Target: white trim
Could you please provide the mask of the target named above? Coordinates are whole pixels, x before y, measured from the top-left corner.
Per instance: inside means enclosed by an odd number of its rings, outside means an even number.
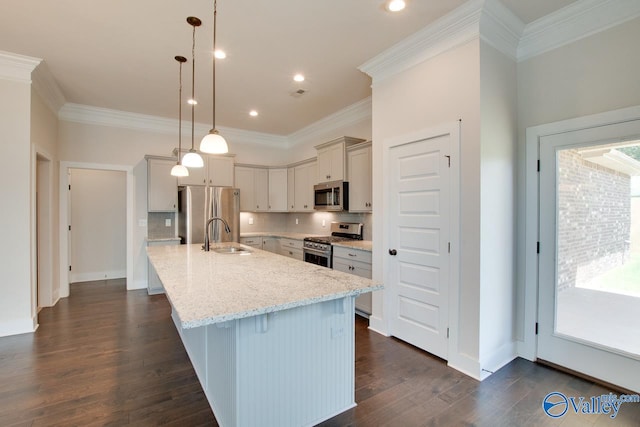
[[[134,210],[134,179],[133,166],[61,161],[59,173],[60,177],[59,181],[60,185],[59,191],[60,203],[60,221],[59,243],[60,251],[59,255],[60,261],[60,297],[69,297],[69,292],[70,276],[68,271],[69,261],[68,247],[69,249],[68,234],[69,217],[68,206],[69,194],[68,190],[69,182],[69,168],[101,170],[120,171],[126,172],[126,276],[127,290],[137,289],[133,279],[134,256],[133,243],[135,227]]]
[[[452,368],[458,371],[479,381],[483,380],[480,375],[481,367],[479,361],[472,357],[464,353],[457,353],[453,355],[449,355],[447,366]]]
[[[71,103],[66,103],[60,110],[58,114],[60,120],[86,124],[120,128],[174,135],[178,135],[178,120],[149,115]],[[287,138],[283,136],[224,127],[218,127],[219,131],[231,142],[247,143],[267,145],[287,145]],[[209,132],[211,125],[196,123],[194,131],[198,140]],[[187,134],[192,130],[189,123],[183,122],[182,127],[183,133]]]
[[[16,54],[4,51],[0,51],[0,79],[16,81],[26,83],[31,83],[31,75],[34,69],[41,63],[42,59]]]
[[[531,23],[526,26],[518,48],[518,61],[523,61],[613,27],[640,16],[640,3],[636,0],[579,0]]]
[[[321,119],[293,133],[288,135],[288,145],[293,146],[314,139],[318,139],[324,137],[328,130],[337,130],[366,120],[370,120],[372,115],[372,98],[368,97]]]
[[[518,343],[518,355],[529,360],[535,360],[537,353],[537,339],[535,333],[535,325],[537,321],[538,303],[538,264],[537,243],[539,239],[539,187],[537,167],[537,163],[539,156],[539,143],[541,138],[552,135],[640,119],[640,105],[627,108],[535,126],[526,129],[525,188],[525,253],[518,256],[524,256],[524,298],[524,334],[523,341]]]
[[[397,74],[429,59],[479,37],[479,24],[484,0],[472,0],[465,3],[448,14],[440,18],[361,65],[357,68],[372,77],[374,83]]]
[[[35,69],[32,73],[32,87],[40,96],[48,107],[54,114],[58,114],[58,112],[66,102],[65,97],[48,67],[45,61],[42,61]]]
[[[93,281],[106,280],[121,278],[126,278],[126,270],[113,270],[111,271],[88,272],[86,273],[76,273],[72,272],[70,276],[70,283]]]
[[[488,0],[485,4],[480,23],[480,35],[481,39],[496,49],[516,61],[519,43],[525,27],[525,24],[505,6],[499,0]]]
[[[32,318],[17,319],[4,322],[0,322],[0,337],[29,333],[33,333],[38,329],[37,316],[36,316]]]

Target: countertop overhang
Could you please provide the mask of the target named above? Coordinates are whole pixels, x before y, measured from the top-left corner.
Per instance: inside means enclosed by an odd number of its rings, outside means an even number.
[[[315,303],[347,297],[382,289],[382,284],[378,282],[242,245],[251,254],[225,254],[203,251],[200,244],[187,245],[146,247],[148,255],[164,287],[167,296],[181,322],[183,328],[191,328],[264,314]],[[220,243],[212,246],[212,248],[239,244]]]

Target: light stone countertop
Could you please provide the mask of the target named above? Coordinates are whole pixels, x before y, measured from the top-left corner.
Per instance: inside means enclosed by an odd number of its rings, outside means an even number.
[[[179,241],[182,239],[179,237],[170,237],[168,238],[147,238],[146,241],[149,242],[164,242],[175,241]]]
[[[356,249],[372,252],[372,241],[364,240],[355,240],[353,241],[347,241],[332,243],[333,246],[337,246]]]
[[[199,244],[188,245],[147,247],[147,253],[165,289],[166,294],[181,322],[183,328],[190,328],[263,314],[369,292],[383,288],[381,283],[367,279],[235,243],[212,244],[212,248],[234,245],[250,250],[251,254],[222,254],[211,251],[203,252]]]
[[[278,231],[274,232],[255,232],[241,233],[240,236],[241,238],[248,237],[246,238],[257,237],[279,237],[292,239],[297,240],[302,240],[306,237],[315,237],[321,235],[303,233],[287,232],[281,232]]]

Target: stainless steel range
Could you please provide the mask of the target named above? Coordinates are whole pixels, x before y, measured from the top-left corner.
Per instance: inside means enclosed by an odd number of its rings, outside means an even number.
[[[309,237],[304,238],[303,247],[304,261],[325,267],[332,268],[332,243],[341,242],[351,240],[363,240],[362,236],[363,224],[359,223],[331,222],[331,236]]]

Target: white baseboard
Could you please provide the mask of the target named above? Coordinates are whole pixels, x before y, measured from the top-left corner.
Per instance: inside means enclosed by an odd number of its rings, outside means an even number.
[[[516,342],[510,342],[503,345],[488,356],[482,358],[483,360],[480,373],[483,380],[488,377],[493,373],[497,372],[501,368],[509,363],[518,357],[516,350]]]
[[[27,333],[34,333],[38,326],[37,317],[32,317],[34,318],[17,319],[1,322],[0,323],[0,337],[22,334]]]
[[[448,361],[447,365],[452,368],[479,381],[482,381],[481,374],[481,369],[479,361],[467,355],[462,353],[457,353],[459,354],[449,355]]]
[[[127,283],[127,290],[132,290],[147,289],[148,285],[147,281],[145,280],[136,280],[131,284]]]
[[[369,318],[369,329],[386,337],[387,337],[391,336],[386,332],[386,326],[382,318],[372,315]]]
[[[110,271],[91,272],[79,273],[70,273],[70,282],[72,283],[104,280],[126,278],[126,270],[114,270]]]

